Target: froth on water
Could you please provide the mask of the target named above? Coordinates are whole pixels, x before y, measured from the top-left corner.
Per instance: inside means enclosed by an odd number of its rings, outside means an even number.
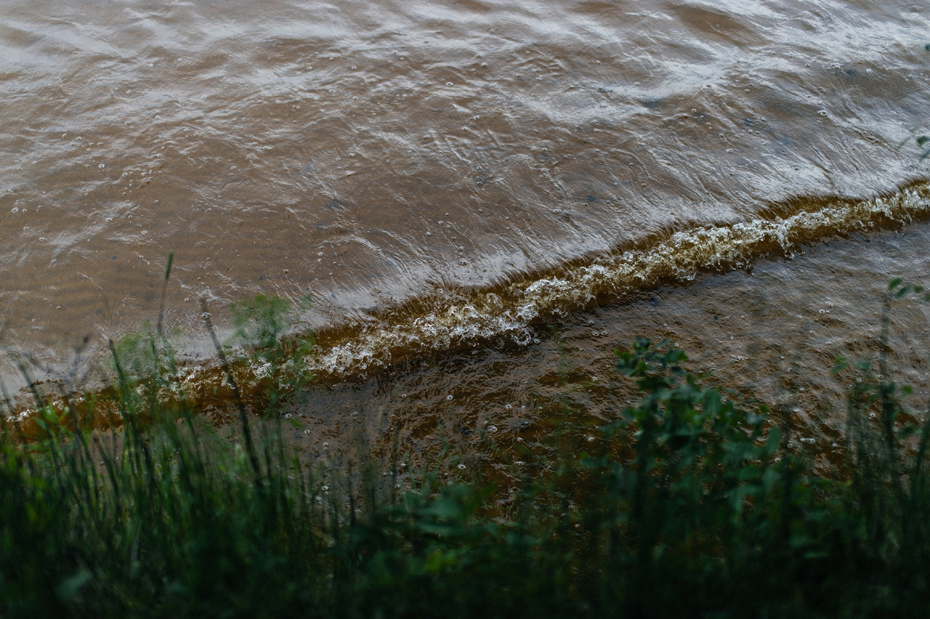
[[[913,152],[895,147],[925,118],[929,63],[927,15],[905,2],[573,2],[303,1],[180,3],[9,0],[0,6],[0,301],[3,341],[47,360],[60,358],[86,338],[118,337],[157,312],[165,255],[177,252],[166,321],[186,332],[199,331],[198,299],[205,296],[214,307],[261,292],[295,299],[312,292],[315,304],[302,317],[302,329],[394,328],[385,316],[420,305],[425,321],[442,293],[497,295],[511,286],[540,295],[554,283],[612,267],[625,248],[646,246],[700,229],[732,230],[796,213],[774,212],[802,197],[868,201],[926,176]],[[480,314],[463,321],[463,333],[485,329]],[[539,312],[573,303],[553,300]]]

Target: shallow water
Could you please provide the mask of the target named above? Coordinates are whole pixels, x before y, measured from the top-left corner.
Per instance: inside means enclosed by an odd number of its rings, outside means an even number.
[[[900,231],[833,239],[803,247],[790,259],[773,258],[756,261],[752,267],[723,274],[698,276],[691,286],[662,286],[621,303],[609,303],[533,327],[534,343],[519,347],[505,337],[450,354],[412,359],[357,379],[317,384],[285,424],[285,437],[310,460],[337,465],[373,456],[380,467],[398,461],[454,473],[455,463],[494,465],[501,483],[520,479],[522,460],[543,467],[566,428],[596,444],[600,428],[642,397],[616,370],[614,352],[629,347],[634,337],[646,337],[657,343],[666,338],[683,348],[691,359],[685,366],[696,374],[705,374],[705,385],[732,389],[749,399],[743,405],[753,411],[753,398],[781,411],[792,430],[790,449],[809,455],[819,472],[832,473],[845,447],[847,391],[858,376],[852,369],[833,375],[835,358],[871,360],[878,374],[882,301],[890,276],[907,271],[917,280],[930,281],[930,226],[923,224]],[[914,388],[903,404],[912,413],[899,418],[904,424],[926,418],[930,387],[930,306],[907,298],[892,304],[889,364],[894,382]]]
[[[324,331],[321,373],[353,376],[402,359],[505,338],[532,346],[534,324],[570,316],[595,302],[625,299],[635,291],[795,251],[798,243],[926,216],[928,174],[913,143],[897,148],[930,110],[930,23],[923,5],[909,2],[362,2],[120,2],[8,0],[0,6],[0,297],[3,342],[54,371],[86,337],[93,351],[158,314],[162,270],[169,249],[177,253],[167,301],[167,323],[190,335],[186,353],[204,356],[197,299],[205,296],[221,317],[226,303],[261,292],[315,300],[294,330]],[[836,297],[872,284],[846,280],[821,284]],[[901,263],[904,272],[918,272],[923,262]],[[826,271],[843,266],[824,253]]]

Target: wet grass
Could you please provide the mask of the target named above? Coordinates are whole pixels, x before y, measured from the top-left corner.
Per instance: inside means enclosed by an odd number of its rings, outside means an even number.
[[[620,412],[591,440],[564,429],[551,459],[525,468],[521,484],[503,501],[492,470],[469,470],[468,483],[420,470],[409,487],[397,483],[398,462],[387,463],[394,473],[384,477],[362,462],[331,487],[285,449],[275,417],[258,424],[239,402],[239,419],[230,438],[191,413],[160,323],[148,335],[112,346],[121,432],[105,434],[83,426],[75,401],[58,411],[36,396],[41,441],[24,440],[14,417],[6,417],[0,440],[0,613],[4,617],[814,617],[924,616],[930,585],[930,499],[925,462],[930,434],[926,416],[907,409],[909,390],[892,382],[884,352],[872,363],[839,361],[834,371],[849,374],[848,421],[839,478],[816,478],[810,461],[799,455],[785,410],[747,403],[703,384],[688,368],[686,353],[666,342],[637,341],[618,355],[616,369],[638,385],[642,401]],[[243,306],[240,332],[259,334],[251,353],[266,361],[269,375],[282,391],[268,400],[273,407],[296,389],[284,380],[300,357],[280,345],[279,330],[257,327],[249,320],[277,321],[278,301],[258,299]],[[888,291],[881,348],[886,352],[892,301],[924,292],[895,280]],[[230,387],[238,393],[223,347],[215,343]]]

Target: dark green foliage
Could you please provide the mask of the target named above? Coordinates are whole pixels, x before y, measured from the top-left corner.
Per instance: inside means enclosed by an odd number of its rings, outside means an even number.
[[[450,484],[429,473],[420,474],[414,490],[395,495],[392,484],[353,490],[351,472],[342,488],[321,486],[297,461],[287,458],[274,430],[253,444],[223,439],[191,418],[182,402],[169,407],[132,386],[114,346],[124,432],[102,441],[70,426],[68,411],[43,410],[47,440],[27,450],[4,432],[0,447],[0,614],[5,617],[783,617],[923,616],[930,574],[930,499],[923,462],[930,429],[895,423],[907,393],[860,362],[849,398],[848,481],[816,479],[807,462],[789,450],[790,430],[765,410],[749,410],[685,370],[686,354],[670,344],[639,340],[618,355],[617,369],[636,382],[644,398],[604,428],[595,453],[567,456],[525,481],[504,519],[495,504],[495,488],[481,483]],[[900,444],[909,436],[917,439],[917,455],[907,456]],[[163,351],[154,353],[163,369],[172,365]],[[143,413],[151,421],[144,433],[137,418]],[[161,389],[175,380],[166,370]]]

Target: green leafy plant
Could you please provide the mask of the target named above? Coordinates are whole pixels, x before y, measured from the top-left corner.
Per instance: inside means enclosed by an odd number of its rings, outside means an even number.
[[[359,479],[348,469],[342,482],[328,481],[285,452],[278,423],[252,418],[239,399],[242,423],[228,439],[192,415],[184,399],[152,399],[131,377],[123,355],[146,347],[142,337],[123,347],[112,345],[122,431],[107,435],[72,430],[78,411],[48,407],[35,390],[46,438],[34,449],[6,431],[0,435],[0,612],[5,617],[620,617],[828,617],[922,616],[930,586],[930,500],[925,463],[930,426],[908,407],[911,391],[894,383],[882,352],[876,361],[839,361],[834,370],[850,383],[844,469],[840,478],[819,478],[793,441],[791,425],[780,414],[704,384],[704,378],[689,371],[686,353],[669,343],[638,339],[617,355],[616,369],[638,387],[641,397],[601,428],[598,440],[577,440],[584,448],[551,450],[552,460],[523,474],[506,510],[500,510],[501,491],[476,468],[465,481],[430,470],[410,473],[402,491],[392,476]],[[290,354],[283,334],[287,305],[263,299],[241,306],[244,330],[267,350]],[[888,346],[892,304],[927,294],[922,288],[894,281],[886,294],[881,346]],[[147,340],[155,349],[155,380],[164,387],[178,380],[158,327]],[[205,309],[207,326],[232,386],[236,380]],[[567,426],[556,439],[570,445],[574,428]]]

